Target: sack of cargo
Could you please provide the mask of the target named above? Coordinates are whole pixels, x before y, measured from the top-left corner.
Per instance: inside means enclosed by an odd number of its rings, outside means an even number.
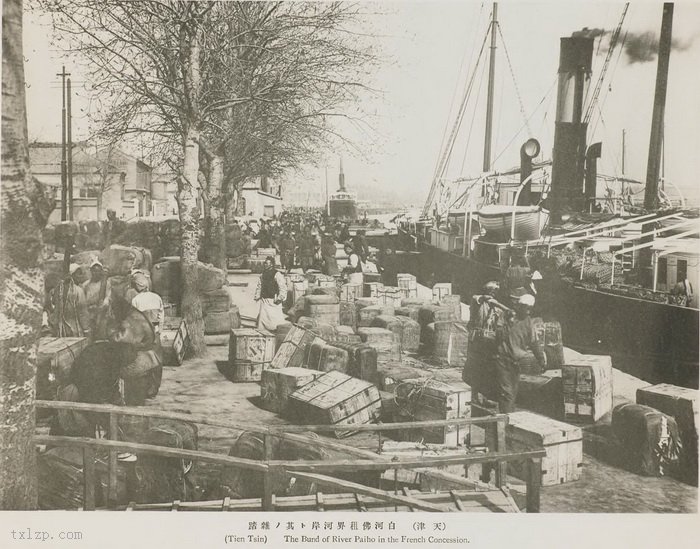
[[[693,484],[697,484],[698,478],[698,430],[700,426],[699,417],[698,390],[666,384],[659,384],[653,386],[637,389],[636,397],[637,403],[651,407],[673,418],[678,426],[681,443],[681,452],[679,464],[679,478]]]
[[[399,353],[401,352],[402,348],[401,344],[403,324],[395,316],[379,315],[372,320],[371,327],[382,328],[391,331],[394,335],[394,340],[398,345]]]
[[[353,377],[374,383],[377,375],[377,350],[366,343],[345,343],[335,341],[333,345],[348,352],[348,359],[347,374]]]
[[[403,352],[414,353],[418,351],[420,344],[420,326],[418,322],[406,316],[396,316],[397,319],[402,326],[401,333],[401,348]]]
[[[39,341],[37,352],[37,365],[36,384],[37,398],[54,399],[58,385],[69,383],[74,362],[78,359],[83,350],[88,346],[88,339],[83,337],[67,338],[42,337]]]
[[[273,368],[262,371],[261,388],[261,402],[264,409],[277,413],[285,416],[289,395],[298,389],[311,382],[322,374],[320,371],[297,367],[288,367],[276,369]]]
[[[71,255],[71,262],[78,265],[87,267],[89,269],[92,262],[98,259],[102,251],[96,250],[89,250],[76,253]]]
[[[317,337],[316,334],[300,326],[293,326],[287,333],[282,343],[279,347],[269,367],[276,369],[294,367],[301,367],[304,362],[308,345]]]
[[[321,322],[333,325],[339,324],[339,317],[340,309],[338,297],[329,295],[311,295],[305,297],[306,311],[306,316],[313,318]]]
[[[346,301],[341,301],[339,305],[339,324],[342,326],[346,326],[350,327],[354,329],[357,327],[357,310],[354,303]]]
[[[222,288],[226,282],[226,273],[221,269],[217,268],[212,265],[199,262],[197,264],[198,281],[197,286],[200,292],[210,292]]]
[[[229,292],[224,288],[220,288],[213,291],[200,293],[200,300],[202,308],[202,314],[215,313],[219,313],[229,311],[231,307],[231,298]]]
[[[180,257],[164,257],[152,267],[152,279],[153,291],[163,297],[168,297],[175,302],[179,302],[182,291],[182,284],[180,268]]]
[[[434,335],[432,341],[432,352],[435,357],[446,360],[448,364],[453,365],[461,366],[465,364],[467,357],[469,338],[469,334],[466,323],[450,321],[436,321],[434,324]]]
[[[669,470],[677,467],[681,451],[680,439],[676,422],[672,417],[650,407],[636,404],[626,403],[615,406],[612,416],[612,430],[618,440],[621,444],[624,455],[623,463],[632,472],[648,476],[661,476],[667,474]]]
[[[118,276],[110,276],[109,279],[111,290],[112,298],[118,297],[126,300],[126,295],[127,291],[131,286],[131,280],[129,276],[123,275],[125,276],[120,275]]]
[[[107,271],[112,275],[126,275],[130,273],[132,269],[136,268],[136,262],[137,256],[133,248],[128,246],[124,246],[117,244],[112,244],[101,252],[101,261]]]
[[[383,328],[371,327],[359,327],[358,332],[363,342],[371,346],[377,350],[378,362],[383,362],[400,361],[401,357],[400,348],[400,343],[396,335],[391,331]]]
[[[409,318],[417,323],[419,319],[419,311],[421,306],[410,305],[408,306],[403,306],[395,309],[395,315]]]
[[[456,294],[449,294],[442,297],[439,302],[441,306],[448,307],[452,307],[454,311],[455,319],[460,320],[462,319],[461,304],[461,296]]]
[[[297,320],[305,315],[306,307],[306,296],[300,296],[297,300],[287,311],[287,315],[291,322],[297,322]]]
[[[204,333],[208,335],[213,334],[224,334],[228,333],[233,329],[240,328],[240,315],[237,307],[233,306],[230,310],[223,312],[209,312],[204,315]]]
[[[147,248],[139,246],[130,246],[135,255],[134,268],[139,269],[150,272],[153,263],[151,251]]]
[[[390,305],[373,305],[367,306],[358,309],[358,313],[357,322],[359,327],[370,327],[373,321],[376,317],[381,315],[390,316],[394,316],[394,308]]]
[[[161,360],[153,349],[146,351],[142,350],[136,352],[135,360],[131,363],[123,366],[120,371],[120,376],[125,379],[139,377],[144,375],[151,370],[162,366]]]
[[[307,348],[306,367],[323,372],[336,371],[347,373],[348,365],[348,353],[343,349],[334,346],[317,337]]]
[[[454,321],[458,320],[455,316],[453,308],[435,305],[428,305],[420,308],[418,314],[418,321],[422,328],[433,322],[440,321]]]

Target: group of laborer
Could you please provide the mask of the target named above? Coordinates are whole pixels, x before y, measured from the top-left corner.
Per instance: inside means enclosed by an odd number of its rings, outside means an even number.
[[[546,357],[539,345],[531,312],[535,304],[536,290],[532,275],[525,258],[515,257],[506,271],[502,283],[495,281],[488,282],[480,294],[471,298],[469,323],[471,338],[469,349],[468,379],[472,386],[473,400],[485,405],[489,401],[496,402],[500,413],[508,413],[515,410],[520,371],[524,361],[536,360],[543,370],[546,366]]]

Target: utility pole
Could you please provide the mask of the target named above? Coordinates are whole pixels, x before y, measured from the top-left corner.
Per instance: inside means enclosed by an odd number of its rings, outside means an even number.
[[[67,220],[68,195],[67,190],[67,171],[66,148],[66,78],[71,73],[66,73],[64,65],[62,68],[62,72],[56,75],[62,77],[62,144],[61,167],[61,220],[63,221]]]
[[[72,152],[73,147],[72,140],[72,120],[71,97],[71,79],[67,78],[66,90],[67,102],[67,122],[66,126],[67,138],[67,182],[68,202],[69,220],[74,221],[73,186],[73,175]]]
[[[328,167],[326,164],[325,169],[325,190],[326,216],[330,216],[329,198],[328,177]]]

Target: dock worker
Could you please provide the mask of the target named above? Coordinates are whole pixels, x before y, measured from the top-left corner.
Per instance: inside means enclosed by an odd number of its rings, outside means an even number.
[[[102,339],[106,337],[103,331],[95,329],[101,324],[101,318],[103,313],[109,305],[111,294],[111,284],[109,279],[106,275],[103,265],[98,259],[94,259],[91,263],[90,268],[90,278],[82,284],[82,288],[85,294],[86,304],[88,312],[90,326],[94,328],[92,334],[93,339]]]
[[[348,282],[352,284],[363,284],[364,276],[363,278],[362,263],[359,255],[355,250],[353,246],[350,242],[345,242],[344,247],[345,252],[348,256],[348,261],[347,265],[343,270],[344,274],[346,274],[348,278]]]
[[[132,283],[134,288],[138,293],[131,299],[131,305],[145,314],[147,318],[152,325],[156,334],[160,334],[160,332],[164,318],[164,305],[161,297],[157,294],[149,290],[149,281],[146,275],[140,271],[136,271],[132,276]]]
[[[49,326],[54,337],[88,337],[90,332],[90,323],[84,290],[76,283],[80,278],[80,265],[70,263],[68,275],[50,292],[47,307]]]
[[[294,267],[294,255],[296,244],[290,229],[290,231],[282,231],[282,232],[278,241],[278,249],[279,249],[281,265],[284,270],[288,271]]]
[[[517,304],[517,299],[526,293],[532,293],[532,273],[527,261],[527,258],[523,256],[512,256],[510,262],[510,264],[504,275],[504,288],[510,298],[513,305]]]
[[[286,322],[283,312],[282,305],[287,296],[287,290],[285,278],[280,271],[275,268],[275,257],[269,256],[264,260],[263,271],[258,281],[255,293],[255,300],[260,302],[260,307],[257,322],[257,327],[270,331],[275,331],[278,325]]]
[[[321,245],[322,265],[322,272],[327,275],[334,276],[340,273],[336,257],[336,241],[331,233],[328,233],[323,236]]]
[[[526,294],[519,298],[518,302],[515,306],[515,314],[506,319],[502,327],[496,334],[496,356],[495,360],[496,370],[497,400],[500,413],[509,413],[515,411],[515,405],[518,389],[520,370],[520,361],[534,356],[544,371],[546,364],[546,357],[537,342],[535,326],[530,314],[535,302],[534,296]]]

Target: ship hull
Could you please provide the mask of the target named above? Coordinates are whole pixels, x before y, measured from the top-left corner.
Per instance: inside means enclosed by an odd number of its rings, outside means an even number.
[[[605,293],[595,290],[575,286],[564,280],[544,280],[539,287],[535,314],[560,321],[565,345],[583,353],[611,355],[615,368],[652,383],[668,383],[693,388],[698,388],[698,335],[700,331],[700,316],[698,310]],[[394,256],[398,272],[411,272],[426,286],[436,282],[452,282],[454,293],[459,293],[466,303],[469,297],[479,292],[485,282],[502,279],[498,267],[435,248],[424,244],[417,253],[400,253]]]

